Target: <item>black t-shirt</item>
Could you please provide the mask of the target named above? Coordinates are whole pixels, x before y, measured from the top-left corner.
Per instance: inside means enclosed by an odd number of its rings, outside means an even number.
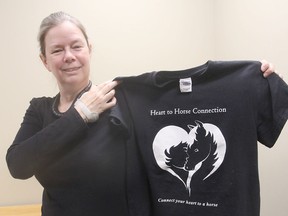
[[[122,82],[117,91],[118,106],[113,110],[125,114],[121,116],[114,114],[117,119],[125,125],[130,136],[130,146],[136,144],[146,168],[137,172],[137,167],[130,164],[127,173],[132,172],[134,176],[141,173],[147,174],[148,183],[143,182],[143,187],[147,187],[150,193],[150,200],[142,200],[142,202],[151,202],[153,215],[160,216],[186,215],[205,216],[258,216],[260,207],[260,196],[257,155],[257,140],[270,148],[274,145],[288,117],[288,87],[284,81],[274,74],[265,79],[260,71],[260,63],[252,61],[234,61],[228,62],[208,61],[205,65],[181,71],[166,71],[146,73],[135,77],[118,77]],[[138,190],[130,189],[130,199],[140,200]]]

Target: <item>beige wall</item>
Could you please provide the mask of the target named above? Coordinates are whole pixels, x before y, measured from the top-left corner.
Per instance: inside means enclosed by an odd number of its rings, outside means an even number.
[[[215,0],[216,7],[215,14],[216,40],[215,47],[216,53],[215,57],[218,59],[266,59],[272,62],[276,65],[276,69],[283,74],[286,82],[288,79],[288,15],[288,1],[284,0]],[[281,135],[276,144],[271,150],[259,144],[259,161],[261,192],[261,216],[284,216],[288,215],[288,189],[287,185],[288,181],[288,171],[287,167],[288,161],[288,147],[287,143],[288,137],[288,125],[287,123]]]
[[[38,56],[38,47],[36,38],[40,21],[51,12],[63,10],[79,18],[86,27],[94,48],[93,52],[92,79],[94,83],[101,82],[119,75],[132,75],[154,70],[169,70],[189,68],[203,63],[210,59],[228,60],[233,59],[266,59],[273,62],[284,76],[288,78],[288,66],[285,61],[287,46],[288,26],[286,22],[288,18],[286,0],[240,0],[103,0],[83,0],[79,1],[61,0],[28,0],[24,1],[14,0],[0,0],[0,22],[1,30],[0,73],[2,100],[1,104],[0,143],[0,205],[36,203],[41,201],[41,188],[34,178],[25,181],[13,179],[9,174],[6,166],[5,157],[6,151],[15,136],[31,98],[44,95],[51,96],[57,94],[57,87],[53,77],[43,67]],[[287,161],[285,157],[288,147],[284,142],[287,137],[287,125],[279,140],[273,149],[268,149],[261,146],[259,154],[262,194],[262,216],[269,216],[273,214],[279,216],[286,216],[288,208],[285,202],[288,198],[288,187],[284,187],[288,180]]]

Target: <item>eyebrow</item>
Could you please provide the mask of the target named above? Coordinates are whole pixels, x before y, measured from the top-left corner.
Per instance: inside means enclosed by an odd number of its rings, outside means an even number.
[[[76,40],[71,41],[71,44],[79,43],[84,44],[86,44],[86,42],[79,39],[74,39]],[[55,48],[62,47],[62,45],[60,44],[51,44],[53,45],[49,46],[49,48]]]

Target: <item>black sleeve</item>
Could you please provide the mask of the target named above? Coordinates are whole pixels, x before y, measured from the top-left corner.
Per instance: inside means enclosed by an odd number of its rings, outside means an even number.
[[[259,103],[258,124],[258,141],[262,143],[268,147],[272,147],[277,140],[286,122],[288,117],[288,87],[286,83],[276,74],[271,74],[267,79],[265,89],[263,87],[260,94]]]
[[[9,148],[6,155],[6,159],[9,170],[11,174],[14,178],[25,179],[32,177],[38,170],[45,169],[44,165],[54,160],[58,156],[72,148],[72,144],[87,128],[87,126],[76,110],[73,108],[66,112],[62,117],[43,127],[43,113],[48,110],[41,110],[38,99],[33,99],[30,103],[30,105],[26,112],[20,128],[12,144]]]
[[[123,134],[125,134],[126,138],[126,181],[127,199],[130,209],[131,215],[151,215],[150,196],[149,185],[146,171],[145,170],[143,160],[140,151],[139,151],[134,131],[133,120],[131,117],[131,113],[128,105],[125,92],[122,88],[118,86],[116,90],[117,105],[112,108],[111,116],[111,120],[113,124],[118,126],[118,129],[121,129]]]

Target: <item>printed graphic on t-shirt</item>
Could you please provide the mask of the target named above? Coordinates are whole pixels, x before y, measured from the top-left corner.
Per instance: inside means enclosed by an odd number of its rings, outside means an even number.
[[[208,178],[219,168],[223,161],[226,151],[226,141],[220,129],[215,125],[208,123],[203,123],[199,121],[195,121],[195,125],[187,125],[188,132],[179,126],[171,125],[162,128],[156,135],[153,142],[153,148],[154,156],[160,168],[172,174],[176,178],[183,183],[190,197],[191,195],[191,180],[194,174],[202,169],[208,170],[208,174],[204,176],[203,180]]]

